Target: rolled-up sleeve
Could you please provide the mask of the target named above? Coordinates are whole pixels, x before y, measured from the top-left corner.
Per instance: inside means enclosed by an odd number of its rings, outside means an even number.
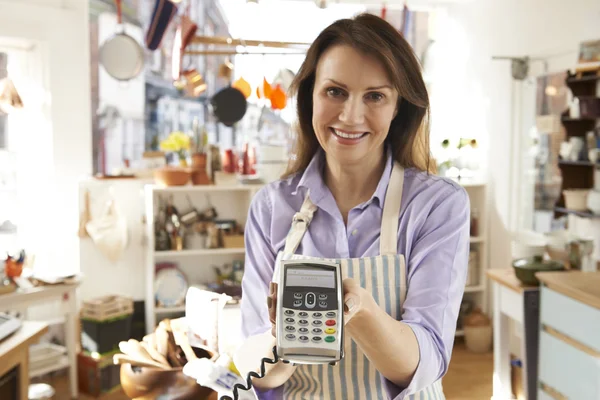
[[[410,249],[407,261],[408,280],[407,295],[403,308],[402,321],[410,326],[414,332],[419,346],[420,362],[410,383],[405,389],[384,378],[384,382],[389,398],[400,400],[429,386],[444,376],[447,371],[451,356],[455,335],[457,318],[465,287],[468,263],[469,247],[469,230],[470,208],[469,197],[464,189],[452,187],[452,191],[442,198],[426,217]]]
[[[269,284],[272,278],[276,256],[272,248],[270,236],[270,230],[272,215],[272,207],[269,197],[268,187],[264,187],[254,196],[249,209],[245,230],[245,267],[242,284],[241,315],[242,319],[241,324],[242,335],[244,338],[265,332],[271,328],[266,300],[268,293]]]

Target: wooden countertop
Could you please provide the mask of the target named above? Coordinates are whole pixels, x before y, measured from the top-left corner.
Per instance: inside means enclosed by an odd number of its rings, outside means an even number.
[[[2,341],[0,341],[0,360],[6,355],[22,346],[27,346],[38,341],[40,337],[48,331],[48,324],[43,322],[31,321],[23,321],[21,327],[11,335],[6,338]]]
[[[492,280],[517,292],[522,292],[526,289],[534,289],[538,286],[530,286],[522,284],[518,279],[515,274],[513,268],[502,268],[500,269],[492,269],[487,271],[487,276]]]
[[[568,272],[542,272],[536,273],[536,277],[546,286],[555,291],[579,301],[590,306],[600,309],[600,272],[592,272],[570,271]]]

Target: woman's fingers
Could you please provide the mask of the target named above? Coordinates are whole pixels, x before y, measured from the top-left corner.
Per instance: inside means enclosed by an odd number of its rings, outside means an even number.
[[[267,298],[267,303],[269,311],[269,318],[272,325],[272,332],[273,336],[276,336],[276,320],[277,298],[277,283],[271,282],[269,288],[269,294]]]

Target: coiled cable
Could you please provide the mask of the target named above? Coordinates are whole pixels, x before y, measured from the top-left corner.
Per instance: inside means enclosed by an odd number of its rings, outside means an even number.
[[[261,363],[260,370],[260,374],[255,372],[251,371],[247,374],[246,383],[246,387],[242,384],[238,383],[233,386],[233,398],[227,395],[221,396],[219,400],[239,400],[239,395],[238,390],[249,391],[252,386],[252,378],[264,378],[266,371],[266,364],[274,364],[278,362],[279,358],[277,354],[277,347],[273,346],[273,358],[262,358]],[[282,362],[287,363],[286,361],[282,360]]]

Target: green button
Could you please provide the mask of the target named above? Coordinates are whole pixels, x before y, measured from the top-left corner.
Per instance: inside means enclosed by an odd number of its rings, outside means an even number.
[[[325,341],[330,343],[335,341],[335,337],[333,336],[327,336],[326,338],[325,336]]]

